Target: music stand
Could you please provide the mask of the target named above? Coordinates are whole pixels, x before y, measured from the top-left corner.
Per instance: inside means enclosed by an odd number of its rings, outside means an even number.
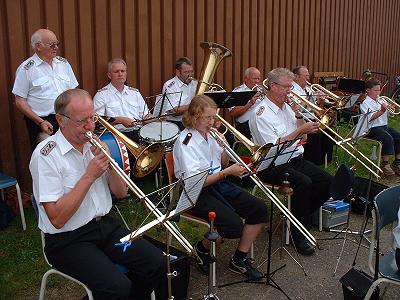
[[[207,96],[214,100],[215,103],[217,104],[218,108],[230,108],[234,106],[243,106],[258,92],[256,91],[242,91],[240,92],[207,92],[203,94]]]

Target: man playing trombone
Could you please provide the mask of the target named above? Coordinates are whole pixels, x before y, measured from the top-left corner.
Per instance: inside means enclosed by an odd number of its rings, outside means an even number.
[[[152,116],[149,112],[147,105],[138,89],[125,85],[127,77],[127,69],[126,62],[120,58],[114,58],[108,64],[108,70],[107,75],[110,80],[109,84],[98,91],[93,99],[95,108],[97,114],[102,116],[111,117],[109,122],[128,137],[136,142],[139,142],[139,130],[145,122],[141,120],[151,118]]]
[[[283,68],[278,68],[269,72],[268,77],[268,90],[267,95],[260,104],[253,118],[250,119],[250,128],[255,143],[259,145],[263,145],[268,143],[277,144],[298,139],[305,139],[307,134],[317,132],[320,124],[317,122],[305,122],[298,106],[293,103],[291,107],[287,102],[287,94],[291,91],[294,75],[290,70]],[[294,150],[288,155],[278,156],[273,165],[258,174],[260,179],[266,182],[276,184],[281,184],[284,179],[286,172],[289,176],[288,179],[294,191],[292,199],[292,211],[294,216],[303,224],[306,229],[310,229],[312,215],[329,197],[329,188],[332,180],[332,176],[311,162],[304,160],[302,156],[304,149],[300,144],[296,143],[290,147]],[[294,229],[292,233],[295,246],[297,251],[301,254],[306,255],[310,255],[314,253],[314,249],[305,238],[298,230]]]
[[[119,198],[127,196],[127,184],[110,165],[108,159],[103,150],[90,144],[86,133],[94,130],[96,118],[93,103],[89,93],[80,89],[72,89],[64,92],[58,96],[55,102],[56,117],[60,130],[39,144],[33,153],[30,164],[33,183],[33,190],[39,213],[39,227],[45,234],[45,252],[49,261],[54,267],[86,284],[91,289],[95,299],[126,299],[134,296],[135,299],[148,299],[151,292],[160,288],[165,273],[163,252],[142,238],[134,240],[130,246],[125,248],[116,246],[120,239],[131,232],[117,220],[108,215],[112,204],[110,192]],[[130,270],[134,278],[133,282],[116,268],[115,263],[121,264]]]
[[[373,78],[366,81],[366,89],[367,95],[365,100],[361,103],[360,108],[362,114],[368,114],[367,118],[368,122],[369,132],[366,136],[372,139],[377,140],[382,143],[382,169],[385,176],[391,176],[395,174],[400,175],[400,133],[396,130],[394,128],[388,127],[388,114],[387,110],[390,103],[384,100],[380,101],[381,86],[379,80]],[[389,163],[389,159],[390,155],[395,155],[395,159],[391,166]]]

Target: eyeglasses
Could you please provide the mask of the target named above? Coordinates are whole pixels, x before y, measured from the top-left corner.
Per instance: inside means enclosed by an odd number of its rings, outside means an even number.
[[[205,121],[212,121],[217,119],[218,118],[214,115],[215,116],[202,116],[198,118]]]
[[[45,43],[42,42],[43,45],[50,48],[55,49],[57,47],[59,47],[60,43],[59,41],[55,41],[57,42]]]
[[[292,85],[291,84],[289,85],[284,85],[277,82],[273,82],[273,83],[278,85],[286,89],[292,89]]]
[[[99,116],[98,115],[94,115],[90,117],[83,119],[74,120],[70,117],[64,114],[59,114],[67,118],[78,125],[79,126],[84,126],[88,124],[90,122],[95,123],[99,120]]]

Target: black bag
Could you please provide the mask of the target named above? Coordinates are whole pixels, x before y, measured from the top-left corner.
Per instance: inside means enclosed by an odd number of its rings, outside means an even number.
[[[339,279],[340,283],[342,284],[344,300],[360,300],[364,298],[373,282],[373,278],[364,272],[353,268],[351,268],[344,276]],[[372,294],[370,300],[379,300],[379,288],[377,287]]]
[[[360,177],[356,177],[353,192],[354,201],[351,206],[351,211],[358,214],[363,214],[365,206],[367,202],[367,195],[369,183],[369,179]],[[387,186],[377,182],[371,180],[371,185],[370,189],[369,198],[370,207],[368,209],[368,216],[370,216],[372,202],[376,195],[382,191],[388,188]]]

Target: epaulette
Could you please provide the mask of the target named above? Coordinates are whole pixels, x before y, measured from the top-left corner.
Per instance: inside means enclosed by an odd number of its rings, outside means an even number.
[[[30,68],[30,67],[34,65],[34,60],[29,60],[25,65],[24,67],[26,71],[27,70]]]
[[[56,146],[56,142],[54,141],[49,141],[49,143],[48,141],[44,147],[43,145],[43,147],[40,151],[41,154],[45,156],[47,156]]]
[[[104,87],[100,89],[99,88],[98,92],[105,91],[109,88],[106,87]]]
[[[175,83],[175,81],[172,81],[167,87],[169,88],[173,86]]]
[[[132,90],[138,92],[140,91],[136,88],[132,87],[128,87],[129,90]]]
[[[189,131],[189,134],[188,132],[185,138],[182,143],[185,145],[189,145],[188,144],[192,137],[192,135]]]
[[[256,114],[257,116],[261,116],[265,109],[265,107],[264,106],[260,106],[257,111]]]
[[[57,59],[62,62],[65,62],[66,64],[67,61],[68,60],[60,56],[56,56],[56,60]]]

